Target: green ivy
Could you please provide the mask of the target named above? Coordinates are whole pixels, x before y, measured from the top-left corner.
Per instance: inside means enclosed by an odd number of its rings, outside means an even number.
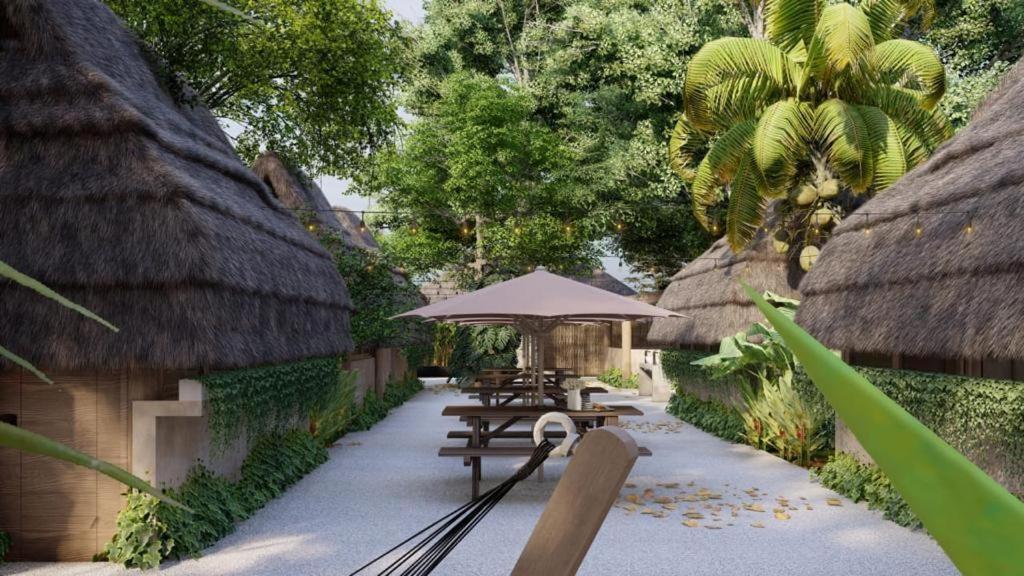
[[[876,466],[859,462],[853,456],[843,453],[837,453],[829,458],[828,462],[819,470],[811,473],[820,480],[822,485],[846,496],[856,502],[866,501],[870,509],[881,510],[886,518],[900,525],[917,529],[923,525],[882,471]]]
[[[326,357],[276,365],[209,374],[200,378],[206,388],[209,402],[209,423],[213,447],[224,448],[244,433],[250,439],[266,434],[278,432],[295,426],[298,421],[320,408],[331,399],[337,388],[340,369],[338,357]]]
[[[419,379],[412,376],[408,376],[401,380],[388,383],[384,394],[380,397],[371,392],[367,393],[361,407],[355,414],[349,427],[350,431],[360,431],[367,430],[388,415],[390,410],[400,405],[423,389],[422,384]]]
[[[677,391],[670,400],[667,408],[667,412],[704,431],[731,442],[739,442],[744,429],[744,423],[740,414],[736,409],[714,401],[706,401],[684,392]]]
[[[192,511],[167,505],[153,497],[133,490],[127,493],[127,506],[119,513],[116,533],[105,549],[105,559],[129,568],[157,568],[163,559],[193,557],[234,530],[236,522],[247,518],[304,476],[327,460],[327,450],[305,430],[294,430],[283,433],[267,435],[258,439],[242,465],[240,479],[236,484],[216,475],[200,464],[193,469],[180,487],[165,492]]]
[[[638,376],[632,373],[628,378],[625,378],[621,369],[617,368],[611,368],[602,373],[598,378],[599,381],[618,389],[637,389],[639,385]]]
[[[1024,479],[1024,383],[1019,382],[880,368],[856,368],[860,373],[884,393],[932,430],[955,449],[985,468],[984,462],[993,460],[1001,463],[1003,473],[1010,478]]]
[[[666,350],[661,353],[660,358],[664,374],[677,390],[688,391],[691,386],[710,383],[714,385],[725,387],[735,387],[740,391],[746,381],[740,376],[735,375],[713,378],[710,370],[704,367],[693,365],[692,362],[697,361],[712,354],[708,352],[689,350]]]
[[[12,543],[10,536],[4,531],[0,531],[0,564],[3,563],[5,558],[11,547]]]

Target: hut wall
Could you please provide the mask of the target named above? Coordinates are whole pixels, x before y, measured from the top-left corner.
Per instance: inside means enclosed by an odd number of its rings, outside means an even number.
[[[610,334],[608,325],[562,325],[555,328],[545,341],[545,364],[550,367],[567,368],[582,376],[598,376],[610,367]]]
[[[13,544],[8,560],[88,560],[99,551],[114,532],[116,516],[123,504],[122,485],[98,473],[49,458],[33,455],[7,448],[0,449],[0,529],[11,535]],[[131,469],[131,403],[136,400],[157,400],[174,397],[181,373],[145,370],[111,370],[45,371],[56,383],[48,385],[21,369],[0,370],[0,413],[6,421],[15,420],[19,427],[41,434],[127,469]]]

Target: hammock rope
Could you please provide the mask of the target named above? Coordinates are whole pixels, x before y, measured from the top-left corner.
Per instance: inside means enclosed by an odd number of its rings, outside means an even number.
[[[415,541],[406,551],[380,571],[376,576],[425,576],[431,573],[516,484],[528,477],[543,463],[556,447],[548,441],[544,440],[536,446],[529,460],[525,463],[509,478],[494,488],[442,517],[352,572],[349,576],[356,576],[395,552]]]

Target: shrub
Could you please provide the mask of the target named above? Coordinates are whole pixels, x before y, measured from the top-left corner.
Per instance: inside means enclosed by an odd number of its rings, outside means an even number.
[[[604,383],[615,388],[624,389],[638,389],[638,375],[632,374],[627,378],[625,378],[621,369],[617,368],[610,368],[600,375],[598,379]]]
[[[376,423],[385,418],[391,409],[400,405],[423,389],[422,382],[412,374],[402,379],[388,384],[382,397],[378,397],[374,392],[368,392],[365,396],[362,406],[355,414],[349,426],[349,431],[361,431],[370,429]]]
[[[744,439],[748,444],[763,450],[770,449],[778,453],[783,459],[796,461],[805,467],[825,446],[820,424],[826,416],[802,400],[789,378],[781,378],[776,381],[763,380],[760,394],[748,390],[746,394],[746,409],[741,413],[744,423]]]
[[[118,514],[117,531],[105,549],[104,555],[107,560],[132,568],[156,568],[164,558],[197,557],[203,550],[233,531],[237,521],[247,518],[294,483],[328,459],[323,446],[306,431],[293,430],[282,434],[267,435],[257,440],[242,466],[241,477],[237,484],[215,474],[200,464],[193,469],[180,487],[165,492],[190,510],[168,505],[149,495],[132,490],[127,493],[127,506]]]
[[[338,384],[332,396],[322,406],[315,409],[310,416],[310,430],[314,437],[324,446],[331,446],[348,431],[357,411],[355,405],[355,384],[357,373],[353,372],[341,372],[338,378]]]
[[[0,531],[0,564],[3,563],[5,558],[11,547],[12,543],[10,536],[4,531]]]
[[[837,453],[818,471],[812,472],[821,482],[825,486],[857,502],[866,501],[869,508],[881,510],[886,518],[900,525],[918,529],[922,524],[882,471],[876,466],[859,462],[853,456],[843,453]]]
[[[744,423],[740,414],[736,409],[714,401],[706,401],[685,393],[677,392],[670,400],[667,408],[668,412],[698,428],[733,443],[739,441],[744,429]]]

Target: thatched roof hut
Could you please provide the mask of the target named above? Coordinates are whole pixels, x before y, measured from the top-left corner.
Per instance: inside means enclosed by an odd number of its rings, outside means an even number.
[[[762,231],[748,249],[737,255],[732,252],[724,238],[718,240],[708,250],[677,273],[658,301],[658,306],[686,315],[684,319],[653,319],[647,338],[651,345],[665,347],[709,346],[718,344],[722,338],[744,330],[754,322],[761,321],[763,317],[742,290],[739,280],[760,291],[768,290],[786,297],[799,298],[794,287],[799,283],[799,271],[788,265],[786,255],[776,253],[768,237]]]
[[[987,100],[972,122],[931,157],[882,194],[870,200],[838,227],[800,288],[804,298],[796,320],[830,347],[853,352],[953,359],[960,358],[1024,359],[1024,332],[1020,328],[1024,310],[1024,192],[1024,65],[1021,61],[1009,73],[1001,87]]]
[[[6,0],[0,7],[0,207],[0,259],[114,322],[122,330],[116,334],[22,287],[0,281],[0,317],[6,327],[2,345],[48,369],[146,365],[152,368],[222,369],[342,353],[352,348],[348,332],[349,297],[330,257],[238,157],[211,114],[200,106],[181,105],[163,86],[134,38],[101,2],[75,0]]]
[[[334,209],[318,184],[299,169],[289,167],[276,153],[268,151],[260,155],[253,165],[253,170],[267,185],[288,209],[301,214],[303,210],[311,211],[317,224],[332,232],[340,234],[347,245],[370,250],[376,250],[380,247],[368,229],[360,229],[360,216],[343,208]]]

